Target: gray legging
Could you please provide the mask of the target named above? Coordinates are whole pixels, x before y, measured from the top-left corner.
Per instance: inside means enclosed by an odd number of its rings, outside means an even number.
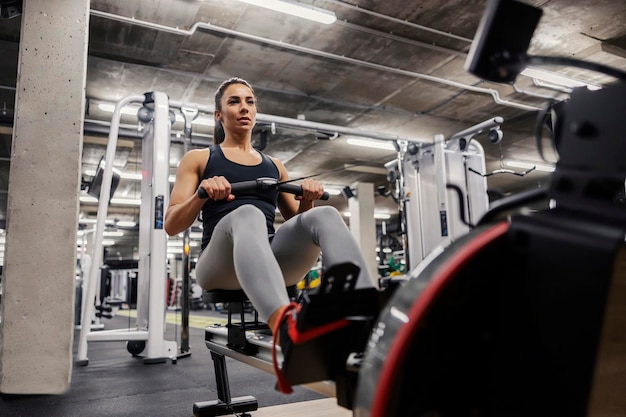
[[[315,263],[323,249],[325,267],[345,262],[351,262],[359,266],[361,270],[356,284],[357,288],[370,287],[374,286],[374,282],[367,268],[365,260],[358,246],[337,210],[330,206],[318,207],[309,210],[290,219],[280,226],[270,244],[268,239],[265,215],[253,205],[244,205],[234,210],[219,221],[208,245],[200,255],[196,268],[196,278],[200,286],[206,290],[217,289],[243,289],[263,320],[267,320],[271,313],[289,302],[285,287],[299,283]]]

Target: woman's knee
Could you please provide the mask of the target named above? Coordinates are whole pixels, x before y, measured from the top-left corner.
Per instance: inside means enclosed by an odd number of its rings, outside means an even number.
[[[257,207],[251,204],[246,204],[239,207],[232,211],[232,214],[236,216],[246,216],[244,217],[260,216],[264,218],[263,212]]]
[[[307,215],[315,219],[315,221],[324,224],[335,224],[340,223],[345,225],[340,213],[335,207],[331,206],[321,206],[319,207],[315,207],[305,212]]]
[[[264,214],[260,209],[253,205],[248,204],[240,207],[231,212],[231,215],[233,219],[233,224],[239,226],[252,229],[260,227],[264,230],[266,230],[266,219]]]

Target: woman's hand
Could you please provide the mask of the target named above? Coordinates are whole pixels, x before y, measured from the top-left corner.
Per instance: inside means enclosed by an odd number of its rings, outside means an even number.
[[[303,191],[302,196],[297,196],[296,199],[302,201],[312,201],[320,199],[324,193],[324,189],[322,184],[313,179],[305,179],[301,185]]]
[[[199,187],[205,190],[209,198],[213,200],[221,200],[225,199],[228,201],[232,201],[235,197],[231,192],[231,185],[225,177],[221,176],[213,176],[215,177],[208,178],[201,181]]]

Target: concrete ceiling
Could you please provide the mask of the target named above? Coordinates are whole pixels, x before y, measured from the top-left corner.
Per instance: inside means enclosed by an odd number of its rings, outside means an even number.
[[[316,24],[234,0],[92,0],[87,75],[87,102],[82,175],[87,183],[104,152],[111,113],[100,109],[99,104],[113,104],[122,98],[151,91],[165,91],[172,101],[212,108],[214,90],[225,79],[235,75],[247,79],[254,87],[262,114],[333,125],[419,141],[431,141],[435,133],[448,136],[494,116],[504,117],[502,145],[490,145],[485,137],[477,137],[487,152],[487,171],[499,168],[505,159],[542,163],[535,145],[534,128],[537,111],[549,98],[566,99],[567,92],[538,86],[531,78],[520,76],[513,86],[482,81],[463,69],[467,54],[487,1],[458,0],[409,2],[402,0],[329,0],[303,1],[334,12],[339,20],[331,25]],[[530,54],[569,56],[626,69],[626,3],[622,0],[536,0],[527,2],[543,8],[544,14],[529,49]],[[277,123],[264,151],[284,161],[293,178],[326,172],[317,178],[329,187],[340,188],[358,182],[370,182],[378,186],[388,185],[383,164],[395,158],[395,152],[348,146],[345,134],[332,141],[319,139],[320,132]],[[19,17],[0,20],[0,136],[0,221],[4,221],[8,183],[8,173],[21,22]],[[141,172],[141,141],[136,116],[124,116],[115,166],[126,173]],[[544,185],[547,173],[536,171],[522,177],[507,174],[489,176],[489,187],[507,193]],[[546,69],[598,85],[613,82],[612,78],[598,73],[570,68],[552,67]],[[137,246],[136,236],[131,233],[109,249],[109,256],[132,258]],[[139,207],[111,204],[109,219],[139,221]],[[213,140],[211,127],[194,124],[193,146],[204,147]],[[122,180],[115,194],[119,198],[138,198],[139,180]],[[377,211],[396,214],[397,208],[392,199],[378,196]],[[182,155],[182,142],[174,140],[171,153],[171,173]],[[82,203],[81,218],[95,218],[97,204]],[[328,202],[343,212],[348,207],[344,197],[335,196]],[[174,137],[184,129],[181,121],[173,125]],[[267,123],[260,122],[256,130],[270,129]],[[354,164],[360,168],[341,169]]]

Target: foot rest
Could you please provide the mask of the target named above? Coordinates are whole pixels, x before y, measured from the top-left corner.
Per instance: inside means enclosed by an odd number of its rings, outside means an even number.
[[[302,343],[291,343],[289,336],[281,332],[281,342],[283,358],[281,369],[284,377],[292,386],[318,381],[331,380],[336,382],[338,404],[351,410],[357,382],[360,355],[364,352],[372,328],[381,308],[381,293],[375,288],[354,289],[359,270],[357,266],[348,263],[336,265],[324,273],[321,284],[315,292],[303,294],[295,326],[298,335],[305,337]],[[335,329],[306,341],[305,333],[315,333],[328,325]],[[333,327],[333,323],[337,324],[341,327]],[[284,334],[286,343],[282,338]]]
[[[371,329],[379,311],[380,293],[374,288],[369,288],[340,293],[311,295],[304,302],[298,316],[297,327],[300,332],[319,326],[321,317],[328,317],[332,314],[336,318],[347,318],[350,322],[347,326],[300,344],[289,343],[283,354],[282,370],[288,381],[293,385],[325,380],[335,380],[348,372],[347,365],[348,357],[355,352],[360,353],[364,351]]]

